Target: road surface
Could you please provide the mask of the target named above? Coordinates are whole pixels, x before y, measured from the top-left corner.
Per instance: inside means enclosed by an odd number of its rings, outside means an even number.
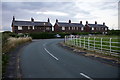
[[[87,57],[82,56],[75,54],[71,51],[67,50],[63,48],[58,45],[59,42],[63,41],[63,39],[45,39],[43,40],[33,40],[33,42],[23,48],[21,52],[20,59],[20,66],[22,73],[22,77],[25,78],[86,78],[90,80],[93,80],[95,78],[118,78],[119,74],[118,69],[118,67],[113,66],[101,63],[101,62],[94,60],[91,59]]]

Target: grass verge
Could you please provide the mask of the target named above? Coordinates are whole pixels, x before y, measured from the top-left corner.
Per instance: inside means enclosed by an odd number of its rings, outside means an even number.
[[[10,55],[9,57],[9,52],[16,48],[18,46],[22,44],[27,42],[31,42],[32,40],[32,38],[30,37],[23,38],[25,37],[16,38],[10,37],[10,39],[9,37],[4,45],[2,45],[2,74],[4,74],[8,63],[9,61]]]
[[[72,50],[79,53],[80,52],[85,52],[87,53],[82,55],[86,56],[90,56],[102,58],[102,59],[113,60],[116,62],[114,63],[120,64],[120,56],[112,56],[108,54],[102,54],[98,52],[89,50],[72,45],[69,45],[65,43],[62,43],[63,45],[68,47],[72,49],[74,49]]]

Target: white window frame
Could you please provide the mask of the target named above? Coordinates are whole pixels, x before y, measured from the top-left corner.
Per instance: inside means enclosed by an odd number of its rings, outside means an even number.
[[[74,29],[75,31],[75,26]]]
[[[62,30],[65,30],[65,27],[62,27]]]
[[[33,31],[35,28],[35,26],[32,26]]]
[[[105,31],[107,31],[107,28],[105,28]]]
[[[92,27],[92,30],[94,30],[94,27]]]
[[[31,29],[29,25],[28,28],[29,31]]]
[[[78,27],[75,28],[78,30]]]
[[[18,26],[18,30],[22,30],[22,26]]]
[[[68,29],[70,30],[70,26]]]
[[[72,30],[74,30],[74,27],[72,27]]]
[[[81,27],[82,32],[84,29],[84,27]]]

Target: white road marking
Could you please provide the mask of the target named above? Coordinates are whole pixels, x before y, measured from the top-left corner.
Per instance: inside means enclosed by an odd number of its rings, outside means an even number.
[[[89,79],[89,80],[93,80],[93,79],[86,75],[82,73],[79,74],[81,75]]]
[[[44,48],[46,52],[50,55],[55,59],[57,60],[59,59],[52,54],[45,48]]]

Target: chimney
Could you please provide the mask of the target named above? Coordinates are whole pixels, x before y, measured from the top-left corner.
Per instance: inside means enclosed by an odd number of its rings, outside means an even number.
[[[86,21],[86,24],[88,24],[88,21]]]
[[[80,21],[80,24],[82,24],[82,21]]]
[[[95,24],[97,24],[97,21],[95,21]]]
[[[56,19],[56,23],[58,23],[58,19]]]
[[[71,23],[71,20],[69,20],[69,23]]]
[[[48,22],[50,22],[50,19],[48,17]]]
[[[105,22],[103,22],[103,26],[105,26]]]
[[[13,15],[13,21],[15,21],[15,17]]]
[[[31,18],[31,22],[34,22],[34,20],[35,19]]]

